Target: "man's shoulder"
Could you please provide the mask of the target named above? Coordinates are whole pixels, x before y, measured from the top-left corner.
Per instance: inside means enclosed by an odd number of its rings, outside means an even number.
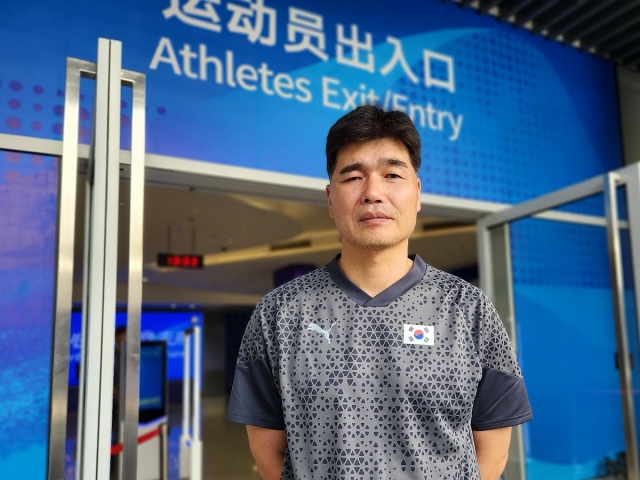
[[[489,300],[485,293],[478,287],[460,277],[428,265],[425,273],[420,284],[421,288],[428,289],[437,289],[444,295],[455,298],[457,303],[464,302],[478,302],[490,304]]]
[[[314,290],[329,288],[332,282],[326,266],[322,266],[306,274],[291,280],[272,290],[263,297],[260,304],[264,306],[269,305],[273,306],[276,305],[281,306],[288,303],[302,293]]]

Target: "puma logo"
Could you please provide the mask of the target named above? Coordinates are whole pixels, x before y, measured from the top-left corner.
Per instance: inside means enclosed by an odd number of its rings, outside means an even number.
[[[311,331],[315,331],[322,334],[326,339],[328,344],[331,344],[330,332],[332,328],[336,325],[337,322],[334,322],[328,330],[325,330],[316,324],[312,322],[308,326],[307,330]]]

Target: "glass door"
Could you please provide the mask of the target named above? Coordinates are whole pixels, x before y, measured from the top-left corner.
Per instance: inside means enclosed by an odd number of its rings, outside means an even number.
[[[518,353],[534,414],[534,420],[514,431],[508,464],[504,475],[507,480],[618,478],[638,479],[638,470],[637,389],[640,384],[637,296],[640,252],[640,168],[638,164],[589,180],[485,217],[478,222],[480,271],[482,287],[496,304]]]

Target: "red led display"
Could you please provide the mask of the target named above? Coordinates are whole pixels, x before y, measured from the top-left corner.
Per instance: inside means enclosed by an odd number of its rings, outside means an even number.
[[[203,255],[187,254],[158,253],[157,261],[158,267],[186,268],[185,269],[203,268]]]

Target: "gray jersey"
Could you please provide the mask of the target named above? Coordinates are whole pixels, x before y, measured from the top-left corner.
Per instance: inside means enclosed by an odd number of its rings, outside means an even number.
[[[282,479],[480,479],[471,430],[488,430],[527,422],[532,416],[522,377],[512,347],[494,307],[480,290],[456,277],[426,265],[418,256],[411,271],[404,278],[372,298],[344,277],[335,260],[328,265],[284,285],[265,296],[255,310],[242,342],[229,408],[229,420],[261,427],[286,430],[287,446]]]

